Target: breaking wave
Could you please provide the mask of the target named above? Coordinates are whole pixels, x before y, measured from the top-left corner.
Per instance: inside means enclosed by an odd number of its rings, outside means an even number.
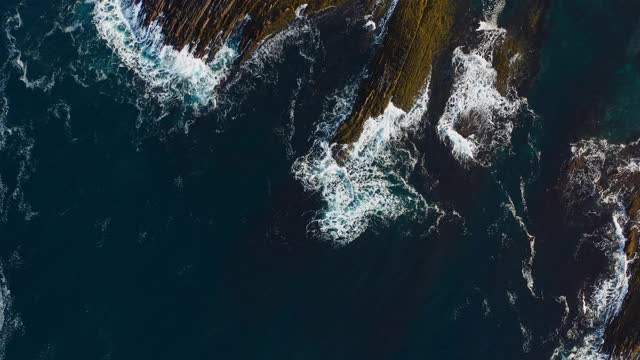
[[[497,72],[492,65],[494,49],[503,41],[507,31],[497,26],[498,17],[504,6],[504,2],[496,1],[491,4],[485,4],[486,11],[478,29],[480,33],[480,44],[467,54],[462,47],[455,48],[452,61],[455,72],[455,78],[451,94],[437,126],[438,133],[442,141],[448,143],[455,158],[462,163],[474,162],[483,166],[489,166],[496,150],[510,143],[513,124],[509,119],[515,116],[525,102],[514,94],[502,95],[496,87],[497,79]]]
[[[209,62],[193,56],[188,46],[179,51],[165,44],[160,24],[156,21],[146,27],[141,2],[136,3],[131,0],[97,0],[94,9],[94,22],[100,36],[117,55],[124,66],[131,70],[149,86],[149,92],[162,103],[179,100],[191,105],[197,110],[216,105],[216,89],[225,77],[228,69],[236,57],[236,51],[224,45]]]
[[[316,140],[308,154],[296,160],[292,170],[296,178],[301,181],[306,191],[320,193],[326,207],[317,213],[310,226],[322,237],[338,244],[348,244],[364,233],[374,219],[385,220],[392,220],[406,214],[414,214],[427,209],[426,201],[408,182],[408,178],[417,164],[417,160],[407,145],[407,134],[415,132],[427,110],[428,94],[428,85],[423,94],[408,113],[390,104],[382,115],[368,119],[358,141],[350,145],[341,145],[333,143],[325,135]],[[325,124],[320,124],[318,132],[326,132]],[[342,101],[337,104],[343,107],[350,101]],[[341,152],[340,159],[336,159],[337,152]]]

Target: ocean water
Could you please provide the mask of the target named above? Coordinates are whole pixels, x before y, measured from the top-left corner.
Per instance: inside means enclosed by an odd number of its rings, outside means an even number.
[[[0,10],[0,359],[35,359],[599,359],[604,325],[618,310],[628,284],[620,230],[628,221],[616,206],[622,193],[591,187],[606,159],[622,157],[622,147],[639,139],[640,5],[628,0],[554,0],[548,15],[540,69],[528,94],[498,94],[490,56],[504,34],[499,18],[508,15],[511,1],[477,1],[478,41],[451,53],[452,85],[442,116],[429,116],[433,80],[411,110],[405,112],[390,104],[383,115],[368,120],[363,135],[341,165],[332,156],[331,134],[350,112],[368,60],[386,30],[384,20],[373,27],[364,19],[308,19],[303,12],[289,28],[269,39],[244,65],[236,66],[233,40],[206,62],[193,57],[189,50],[166,47],[159,27],[142,28],[139,9],[127,0],[4,0]],[[577,176],[563,182],[564,163],[577,156],[587,156],[589,165]],[[476,113],[476,133],[465,137],[455,130],[462,115]],[[598,212],[600,221],[585,225],[583,212]],[[634,158],[625,159],[626,172],[640,171]]]

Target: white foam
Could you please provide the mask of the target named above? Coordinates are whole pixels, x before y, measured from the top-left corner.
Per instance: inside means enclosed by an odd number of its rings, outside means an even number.
[[[24,196],[23,185],[29,178],[34,170],[31,160],[32,151],[35,143],[29,132],[28,125],[22,122],[18,125],[9,125],[7,120],[10,108],[10,101],[6,93],[7,80],[12,76],[11,67],[20,69],[19,64],[21,54],[16,45],[16,38],[13,33],[23,26],[23,20],[17,8],[16,13],[7,19],[4,27],[5,35],[8,45],[8,58],[0,68],[0,151],[7,150],[9,142],[18,146],[12,148],[12,158],[16,160],[14,164],[17,174],[15,178],[10,180],[13,185],[10,189],[7,184],[0,185],[2,194],[0,213],[0,222],[5,222],[10,208],[15,207],[28,221],[37,214],[32,211]],[[24,82],[27,87],[30,82],[26,77],[26,72],[21,72],[20,80]]]
[[[564,314],[563,317],[562,321],[563,325],[566,323],[566,319],[567,320],[570,313],[570,309],[566,296],[562,295],[558,297],[557,296],[556,301],[559,303],[563,305]]]
[[[236,51],[224,45],[208,63],[194,56],[188,47],[178,51],[166,44],[159,24],[155,22],[148,26],[144,26],[144,15],[141,10],[142,3],[135,4],[130,0],[96,0],[94,11],[94,22],[100,36],[117,55],[123,65],[133,71],[136,75],[144,80],[150,89],[150,93],[162,103],[174,100],[184,101],[200,109],[216,104],[216,89],[225,77],[229,68],[236,56]]]
[[[304,15],[305,10],[308,8],[308,4],[302,4],[296,9],[295,13],[297,18],[302,18]]]
[[[13,310],[13,298],[9,289],[8,283],[1,265],[0,266],[0,359],[5,359],[5,351],[7,344],[14,332],[22,327],[22,323],[20,317],[15,314]]]
[[[497,73],[489,61],[478,52],[473,51],[467,54],[460,47],[454,50],[453,64],[456,71],[456,76],[450,97],[437,127],[441,139],[448,142],[452,149],[453,155],[460,161],[465,163],[471,160],[483,165],[489,164],[490,152],[498,147],[509,143],[513,126],[511,122],[505,120],[517,114],[523,103],[520,99],[509,99],[502,95],[496,88]],[[455,129],[464,121],[466,125],[475,128],[466,138]]]
[[[415,131],[427,109],[428,96],[426,90],[408,114],[390,103],[382,115],[367,120],[359,140],[350,146],[342,148],[344,158],[340,164],[333,156],[340,146],[332,143],[324,135],[315,141],[309,153],[295,161],[292,170],[296,178],[300,180],[307,191],[316,192],[320,194],[325,204],[325,208],[317,213],[312,223],[312,229],[319,231],[320,236],[339,244],[346,244],[356,239],[365,232],[373,219],[392,220],[406,214],[413,214],[428,209],[425,201],[407,181],[417,162],[405,145],[406,137],[409,132]],[[320,124],[318,133],[324,133],[326,124]]]
[[[562,353],[565,359],[594,360],[610,359],[609,355],[602,352],[601,348],[604,343],[604,333],[607,325],[620,310],[627,293],[629,278],[628,269],[629,261],[624,250],[626,238],[622,232],[620,221],[625,212],[613,214],[611,232],[615,235],[613,239],[607,239],[606,241],[614,240],[613,245],[609,251],[610,265],[610,272],[594,284],[591,294],[587,296],[582,295],[582,312],[580,320],[569,332],[569,337],[578,337],[582,334],[578,344],[566,352],[561,344],[555,352],[551,359],[557,359]],[[579,325],[586,329],[578,329]]]
[[[536,252],[535,248],[536,238],[528,230],[524,220],[518,213],[511,197],[507,193],[507,202],[503,205],[517,222],[522,231],[527,237],[529,241],[529,256],[527,260],[523,262],[521,272],[528,288],[533,297],[536,297],[535,290],[535,284],[533,274],[533,268]]]
[[[22,59],[22,53],[16,44],[16,38],[13,34],[13,31],[20,29],[23,25],[23,20],[18,10],[16,13],[7,19],[5,25],[5,36],[7,43],[7,47],[9,54],[9,60],[13,66],[21,72],[20,81],[29,89],[38,89],[44,91],[48,91],[52,89],[55,84],[56,72],[49,76],[44,75],[34,80],[30,80],[28,76],[28,63]]]
[[[498,21],[499,17],[504,9],[506,4],[505,0],[483,0],[483,14],[484,20],[479,22],[479,30],[484,31],[499,30]]]
[[[490,165],[493,154],[497,149],[510,144],[513,125],[510,119],[518,113],[525,101],[515,96],[504,96],[496,89],[497,71],[492,67],[493,53],[496,47],[504,38],[506,31],[498,27],[497,20],[504,6],[504,1],[490,1],[484,3],[485,9],[484,20],[480,22],[481,40],[476,48],[465,54],[461,46],[454,50],[452,62],[455,70],[455,78],[451,94],[437,127],[440,138],[449,145],[455,158],[464,164],[475,163],[484,166]],[[466,137],[455,129],[462,124],[472,129]]]
[[[632,189],[628,188],[629,176],[635,176],[640,169],[636,163],[636,158],[629,158],[626,152],[629,146],[610,144],[604,140],[591,139],[572,144],[573,163],[564,191],[566,199],[570,206],[575,202],[588,201],[594,213],[601,214],[610,214],[611,220],[608,227],[595,234],[593,238],[601,239],[595,245],[603,250],[609,259],[609,270],[589,289],[583,290],[581,296],[582,306],[579,320],[569,332],[569,338],[577,338],[580,342],[567,352],[567,359],[608,359],[609,355],[601,352],[606,326],[620,311],[628,290],[630,274],[628,270],[630,262],[625,251],[626,242],[625,229],[634,226],[634,220],[627,215],[625,200]],[[553,355],[557,357],[564,353],[562,344]],[[616,169],[616,174],[604,180],[604,173],[611,174],[612,169]]]
[[[365,23],[364,27],[370,31],[375,31],[377,26],[375,22],[371,20],[369,20]]]
[[[256,50],[252,53],[248,59],[241,64],[242,74],[268,81],[270,77],[278,77],[273,71],[265,71],[268,65],[278,64],[282,62],[284,50],[289,46],[298,46],[300,49],[300,55],[306,60],[311,63],[315,62],[314,58],[304,52],[304,46],[309,47],[316,48],[320,46],[319,35],[319,31],[313,26],[312,22],[305,18],[301,18],[300,20],[292,23],[285,29],[277,33],[262,41]],[[238,77],[231,81],[239,81]]]
[[[533,339],[532,336],[531,331],[526,328],[523,324],[520,324],[520,328],[522,337],[523,338],[522,351],[523,353],[527,353],[530,352],[531,348],[531,343]]]
[[[379,21],[378,24],[374,24],[378,30],[375,39],[374,43],[379,44],[385,36],[389,20],[390,20],[396,9],[398,4],[399,0],[393,0],[389,5],[386,12]],[[376,9],[382,5],[382,1],[378,0],[376,3]],[[368,25],[371,21],[367,22]]]

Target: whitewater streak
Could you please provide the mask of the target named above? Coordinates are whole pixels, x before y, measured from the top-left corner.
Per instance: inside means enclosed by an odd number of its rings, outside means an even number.
[[[156,20],[146,27],[142,10],[142,3],[131,0],[96,0],[94,11],[94,22],[100,36],[115,53],[124,65],[147,83],[151,94],[162,104],[179,99],[192,106],[197,110],[216,105],[215,90],[226,75],[228,69],[236,57],[236,52],[225,45],[221,48],[210,62],[195,57],[188,46],[179,51],[165,44],[160,24]]]
[[[317,232],[321,237],[342,245],[350,243],[363,234],[373,220],[392,220],[406,214],[415,214],[428,208],[424,198],[406,181],[418,162],[407,147],[407,135],[417,130],[427,109],[428,99],[428,83],[423,93],[410,111],[405,112],[390,103],[382,115],[367,120],[358,141],[350,145],[340,145],[330,142],[325,135],[316,140],[308,154],[296,160],[292,169],[295,178],[301,181],[306,191],[320,193],[326,207],[317,213],[309,228]],[[323,132],[325,124],[320,124],[318,132]],[[341,159],[337,160],[335,154],[341,152]]]

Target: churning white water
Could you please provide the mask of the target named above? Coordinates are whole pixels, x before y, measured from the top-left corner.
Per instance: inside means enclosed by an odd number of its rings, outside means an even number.
[[[383,220],[393,220],[403,215],[416,214],[421,210],[426,210],[427,206],[423,198],[407,181],[417,162],[407,144],[407,135],[416,130],[427,110],[428,97],[427,86],[423,94],[409,112],[405,112],[390,103],[382,115],[368,119],[358,141],[349,146],[338,145],[323,137],[315,141],[310,152],[296,161],[293,166],[294,176],[301,181],[306,190],[319,193],[324,201],[324,208],[317,213],[310,228],[318,232],[320,236],[339,244],[350,243],[364,233],[374,219]],[[345,156],[339,163],[333,155],[342,146]]]
[[[129,0],[96,0],[94,11],[94,22],[100,36],[120,59],[121,63],[145,81],[151,90],[150,93],[162,103],[174,100],[180,100],[199,109],[209,106],[216,106],[216,89],[225,76],[236,55],[236,51],[224,45],[210,61],[206,62],[194,56],[188,47],[178,51],[165,43],[160,24],[156,21],[148,26],[144,25],[144,15],[142,11],[142,4]]]
[[[625,200],[632,189],[628,188],[629,178],[638,175],[640,162],[629,153],[630,146],[610,144],[604,140],[586,140],[572,145],[573,160],[578,162],[579,166],[571,171],[565,191],[569,203],[592,199],[593,211],[597,213],[610,213],[611,220],[607,227],[589,237],[597,239],[595,244],[604,251],[609,260],[609,269],[595,283],[590,289],[583,289],[581,313],[577,323],[569,332],[569,339],[579,338],[579,344],[566,351],[561,347],[556,350],[553,358],[559,358],[561,353],[567,353],[566,357],[570,359],[584,359],[593,360],[608,359],[610,355],[602,353],[600,349],[604,342],[604,332],[609,321],[619,313],[628,290],[629,280],[628,265],[632,260],[628,260],[625,250],[626,239],[625,230],[633,226],[638,226],[637,219],[630,218],[626,211]],[[611,176],[604,182],[605,173],[610,175],[615,172],[615,176]]]
[[[471,162],[485,166],[490,165],[492,155],[497,149],[510,143],[513,124],[509,119],[515,116],[525,101],[514,96],[505,96],[496,89],[497,73],[492,64],[494,51],[506,35],[506,31],[497,25],[498,17],[504,6],[504,1],[494,1],[485,4],[484,20],[480,22],[478,30],[481,34],[479,46],[467,53],[460,47],[454,50],[452,62],[455,70],[455,78],[451,94],[437,126],[440,138],[449,145],[455,158],[465,165]],[[459,127],[465,127],[468,131],[460,131]]]

